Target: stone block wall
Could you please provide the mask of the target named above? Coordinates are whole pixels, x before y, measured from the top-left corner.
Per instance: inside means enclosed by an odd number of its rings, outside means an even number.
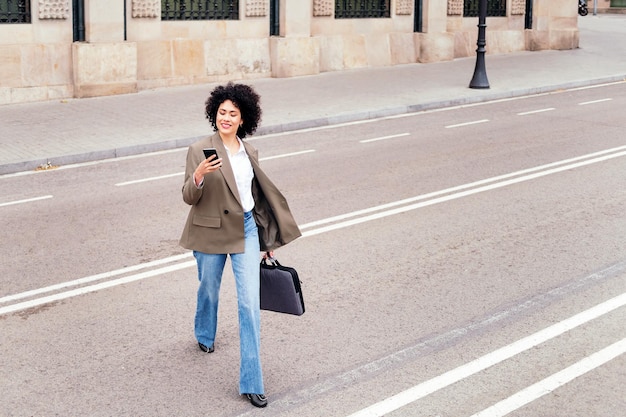
[[[280,36],[269,37],[270,0],[240,0],[240,19],[236,21],[161,21],[161,0],[127,0],[113,3],[108,0],[86,0],[87,43],[72,43],[72,3],[68,0],[39,0],[31,2],[32,24],[0,26],[0,104],[111,94],[130,93],[148,88],[262,77],[290,77],[357,68],[442,61],[475,55],[477,35],[477,18],[463,18],[463,0],[424,0],[423,33],[413,32],[415,0],[393,0],[390,18],[372,19],[334,19],[334,0],[280,0]],[[508,17],[487,18],[487,50],[489,54],[506,53],[520,50],[569,49],[578,47],[577,13],[571,0],[535,0],[532,30],[524,30],[525,0],[508,0]]]
[[[72,69],[72,54],[71,50],[72,34],[70,7],[70,0],[40,0],[31,2],[31,24],[0,24],[0,104],[48,100],[73,96]]]

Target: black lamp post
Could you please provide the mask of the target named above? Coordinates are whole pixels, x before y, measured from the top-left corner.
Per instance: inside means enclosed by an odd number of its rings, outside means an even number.
[[[473,76],[469,86],[471,88],[482,89],[486,89],[490,88],[485,66],[486,26],[487,4],[487,0],[479,0],[479,21],[478,28],[477,53],[475,68]]]

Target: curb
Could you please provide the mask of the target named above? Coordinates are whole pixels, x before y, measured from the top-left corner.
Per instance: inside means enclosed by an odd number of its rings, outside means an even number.
[[[469,105],[524,96],[549,93],[564,90],[618,82],[626,82],[626,74],[611,76],[588,80],[574,81],[556,85],[528,88],[478,96],[429,102],[370,111],[351,113],[339,116],[319,118],[260,127],[255,135],[260,136],[335,125],[366,120],[419,112],[457,106]],[[50,158],[41,158],[25,161],[0,165],[0,175],[13,174],[21,172],[34,170],[41,166],[46,165],[52,158],[55,165],[68,165],[108,159],[112,159],[140,154],[187,147],[204,136],[191,137],[175,139],[149,144],[134,145],[106,150],[96,151]]]

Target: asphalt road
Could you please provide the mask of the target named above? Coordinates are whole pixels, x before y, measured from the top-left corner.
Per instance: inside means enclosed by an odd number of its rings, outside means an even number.
[[[201,354],[193,338],[196,278],[192,257],[176,245],[188,210],[180,196],[185,149],[0,177],[0,213],[2,220],[0,285],[0,415],[5,416],[419,416],[619,416],[626,407],[624,383],[626,322],[626,144],[623,136],[626,83],[608,85],[250,139],[259,150],[263,166],[285,194],[305,236],[276,253],[283,264],[295,266],[301,275],[307,312],[301,318],[262,312],[262,353],[269,408],[259,411],[237,395],[238,339],[233,279],[223,280],[216,351],[210,355]]]

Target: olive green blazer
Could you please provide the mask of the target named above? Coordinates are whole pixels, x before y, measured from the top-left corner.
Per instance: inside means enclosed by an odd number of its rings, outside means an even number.
[[[227,155],[227,151],[218,133],[192,144],[188,149],[185,176],[182,191],[183,201],[191,206],[180,240],[180,245],[187,249],[208,253],[242,253],[244,249],[244,229],[243,210],[231,164]],[[252,191],[255,202],[253,212],[259,231],[261,251],[273,250],[290,242],[299,237],[301,233],[292,215],[285,198],[259,166],[257,150],[247,142],[242,141],[254,171]],[[222,166],[219,170],[205,175],[203,188],[199,189],[194,184],[193,173],[204,157],[203,148],[216,148],[218,156],[222,158]]]

